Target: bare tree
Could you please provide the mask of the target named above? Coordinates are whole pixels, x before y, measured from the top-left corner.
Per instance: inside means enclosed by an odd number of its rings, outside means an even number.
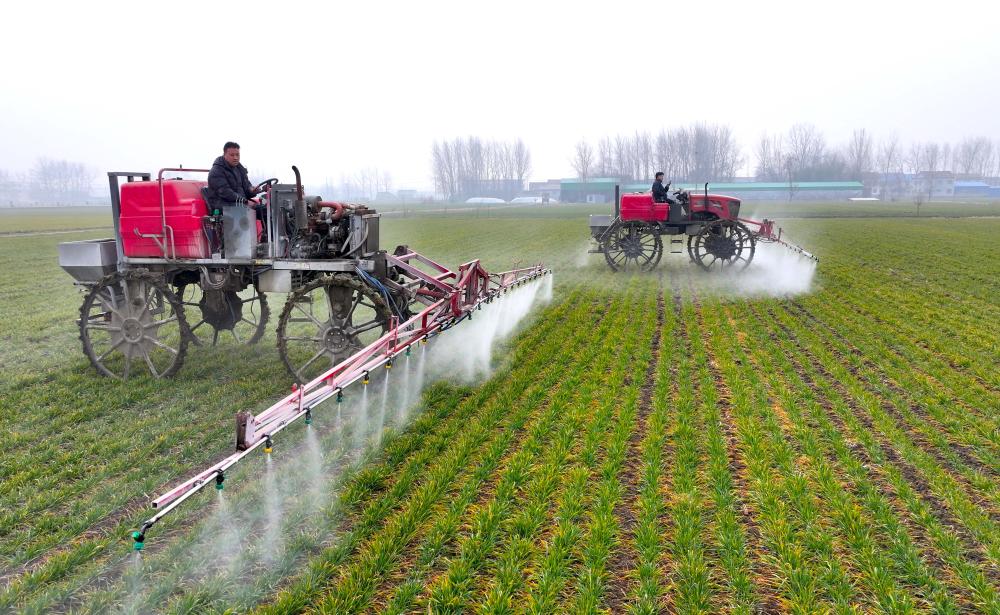
[[[521,139],[517,139],[511,146],[512,154],[512,163],[511,176],[523,182],[527,179],[531,172],[531,157],[530,152]]]
[[[666,131],[662,129],[657,135],[653,146],[654,150],[653,154],[654,164],[658,171],[662,171],[669,177],[673,177],[672,158],[669,139]]]
[[[969,176],[987,177],[992,171],[994,152],[993,143],[987,137],[974,137],[962,140],[955,149],[954,160],[954,168],[956,172]]]
[[[614,141],[614,155],[613,174],[620,177],[631,177],[631,168],[629,140],[627,136],[617,135]]]
[[[614,175],[614,148],[610,137],[604,137],[598,143],[597,162],[598,174],[603,177],[608,177]]]
[[[939,166],[939,170],[944,171],[953,170],[953,151],[951,143],[946,142],[941,145],[941,152]]]
[[[0,169],[0,204],[5,203],[13,203],[17,194],[16,183],[12,175],[5,170]]]
[[[854,130],[847,148],[847,163],[852,177],[857,180],[861,180],[864,174],[870,172],[873,168],[873,147],[872,138],[865,128]]]
[[[901,149],[897,135],[893,134],[880,144],[878,155],[878,166],[880,173],[880,194],[884,200],[887,194],[891,200],[895,200],[901,191],[900,175],[902,171],[903,161]]]
[[[925,200],[925,194],[923,190],[917,189],[912,191],[912,200],[916,207],[916,214],[918,218],[920,215],[920,211],[921,207]]]
[[[30,191],[34,199],[41,201],[51,201],[59,203],[81,202],[86,201],[92,188],[95,175],[95,171],[82,163],[76,163],[64,160],[53,160],[39,157],[29,174]]]
[[[434,178],[435,189],[450,200],[457,194],[456,167],[452,154],[452,145],[447,141],[439,143],[435,141],[432,146],[432,174]]]
[[[471,136],[465,139],[460,138],[440,143],[432,143],[432,168],[436,189],[451,201],[466,191],[490,186],[494,189],[507,181],[505,191],[517,192],[509,187],[512,180],[522,183],[531,173],[531,158],[530,151],[521,139],[511,142],[486,141],[478,137]]]
[[[798,186],[796,182],[796,162],[792,155],[786,153],[784,161],[788,187],[789,201],[793,200],[794,196],[798,190]]]
[[[926,181],[927,201],[932,200],[936,175],[941,168],[943,159],[945,153],[941,145],[935,142],[928,142],[923,146],[921,158],[925,170],[927,174]]]
[[[649,179],[657,169],[663,171],[673,180],[730,180],[743,163],[741,151],[728,126],[701,124],[696,124],[666,131],[662,130],[654,137],[651,133],[639,131],[631,135],[618,135],[613,138],[605,137],[598,142],[597,169],[600,174],[630,179]]]
[[[653,165],[654,156],[653,149],[653,140],[651,136],[648,132],[637,132],[634,139],[634,153],[635,167],[633,176],[636,178],[648,178],[652,176],[654,172]]]
[[[592,147],[584,140],[580,140],[575,147],[575,153],[571,163],[578,177],[585,182],[590,178],[592,169],[594,162],[594,153]]]
[[[795,124],[789,131],[787,139],[786,166],[790,166],[791,172],[796,179],[809,179],[812,175],[809,170],[821,165],[823,158],[826,153],[826,142],[821,132],[814,126],[810,124]]]
[[[912,143],[904,158],[905,167],[909,173],[918,174],[922,169],[924,163],[923,160],[924,153],[923,144],[917,142]]]
[[[785,168],[786,157],[784,153],[782,139],[779,134],[769,138],[766,133],[761,135],[756,148],[755,154],[757,161],[757,166],[755,174],[757,179],[763,181],[779,181],[783,179],[787,172]]]

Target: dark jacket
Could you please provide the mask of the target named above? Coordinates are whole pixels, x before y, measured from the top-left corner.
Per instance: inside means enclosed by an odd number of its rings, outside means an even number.
[[[672,199],[669,197],[669,193],[660,180],[656,180],[652,186],[652,191],[653,201],[656,203],[671,203]]]
[[[212,207],[220,207],[224,205],[245,204],[248,199],[253,197],[253,186],[249,179],[247,169],[240,164],[232,168],[225,160],[224,156],[218,156],[214,162],[208,176],[209,193]]]

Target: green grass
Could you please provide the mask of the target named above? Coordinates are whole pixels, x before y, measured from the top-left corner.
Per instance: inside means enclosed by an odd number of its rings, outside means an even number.
[[[495,351],[493,376],[461,387],[438,383],[414,399],[410,420],[373,434],[360,418],[358,392],[318,410],[314,432],[323,456],[310,462],[302,427],[281,434],[270,475],[258,456],[229,477],[225,496],[236,523],[223,523],[216,496],[198,496],[152,531],[142,561],[134,562],[126,535],[148,515],[148,497],[231,450],[232,415],[239,409],[262,409],[288,390],[271,331],[251,353],[232,345],[192,349],[178,377],[163,382],[142,376],[121,384],[96,377],[80,350],[75,321],[82,297],[55,262],[58,242],[107,235],[105,209],[0,210],[0,232],[72,231],[62,235],[0,236],[0,429],[5,447],[0,469],[0,612],[374,612],[596,613],[721,612],[1000,612],[1000,303],[1000,266],[993,257],[1000,219],[939,217],[997,215],[997,204],[924,204],[919,220],[908,204],[765,203],[744,212],[781,218],[790,238],[822,257],[811,293],[792,297],[735,294],[739,281],[715,281],[668,254],[656,274],[628,277],[608,273],[599,255],[587,255],[586,215],[606,207],[575,205],[439,212],[389,210],[381,232],[385,248],[404,243],[451,266],[478,256],[492,271],[542,261],[556,269],[554,299]],[[246,536],[231,553],[224,538],[236,527]],[[282,497],[280,521],[268,518],[277,493]]]

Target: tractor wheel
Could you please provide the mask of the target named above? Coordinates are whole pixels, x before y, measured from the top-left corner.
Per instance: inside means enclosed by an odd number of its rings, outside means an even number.
[[[135,368],[147,369],[156,379],[174,375],[183,363],[190,333],[186,322],[182,303],[159,276],[143,271],[126,271],[109,274],[91,288],[81,307],[79,325],[83,350],[97,371],[102,375],[125,380],[135,373]]]
[[[653,226],[640,221],[629,221],[609,230],[602,241],[602,250],[608,265],[614,271],[651,271],[660,261],[663,251],[663,246],[658,230]]]
[[[746,226],[738,221],[719,219],[705,224],[699,233],[688,237],[688,252],[692,261],[706,270],[722,270],[735,269],[742,270],[752,262],[755,252],[756,239]]]
[[[389,326],[389,310],[381,295],[356,277],[344,273],[322,277],[312,281],[289,295],[280,318],[277,332],[279,352],[290,374],[301,384],[311,381],[384,335]]]
[[[210,344],[215,346],[221,337],[231,337],[238,344],[252,345],[257,343],[265,333],[270,314],[266,295],[262,293],[253,285],[249,286],[243,291],[203,290],[197,281],[176,286],[176,294],[188,311],[192,313],[190,330],[193,342],[197,345]]]

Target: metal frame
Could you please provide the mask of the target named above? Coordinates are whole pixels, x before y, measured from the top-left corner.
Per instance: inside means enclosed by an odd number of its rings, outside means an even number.
[[[225,472],[293,422],[310,414],[313,408],[334,396],[340,401],[344,388],[360,380],[366,380],[371,371],[388,364],[414,344],[423,342],[462,321],[483,303],[488,303],[511,289],[552,273],[541,265],[491,274],[484,269],[478,259],[471,261],[453,271],[420,254],[411,251],[401,255],[387,255],[387,264],[398,268],[420,288],[417,298],[426,304],[425,308],[402,323],[394,322],[395,326],[377,340],[311,381],[297,388],[290,394],[256,416],[245,413],[237,413],[237,451],[153,499],[150,506],[158,511],[135,534],[137,548],[141,548],[145,532],[187,499],[211,483],[213,478],[220,484],[224,480]],[[436,273],[428,273],[416,267],[414,262],[423,264]]]
[[[353,271],[356,267],[370,273],[375,270],[375,262],[367,258],[328,260],[297,260],[277,257],[274,253],[276,243],[272,240],[268,247],[268,256],[264,258],[181,259],[176,257],[176,248],[173,242],[173,231],[166,222],[163,181],[165,172],[210,173],[210,169],[171,168],[160,168],[157,174],[160,198],[161,234],[141,234],[142,237],[153,238],[163,253],[163,258],[147,257],[125,257],[123,250],[120,225],[121,199],[119,177],[126,177],[128,182],[137,181],[151,181],[151,174],[147,172],[108,172],[118,265],[118,270],[124,270],[129,265],[244,265],[258,266],[282,270],[305,271],[331,271],[338,272]],[[272,215],[272,203],[269,197],[266,217],[268,237],[275,237],[275,222]],[[368,213],[364,218],[380,218],[380,213]]]
[[[152,174],[145,172],[108,172],[112,211],[119,271],[124,270],[125,260],[121,238],[120,227],[120,220],[121,200],[119,178],[124,176],[129,184],[138,178],[142,181],[150,181]]]

